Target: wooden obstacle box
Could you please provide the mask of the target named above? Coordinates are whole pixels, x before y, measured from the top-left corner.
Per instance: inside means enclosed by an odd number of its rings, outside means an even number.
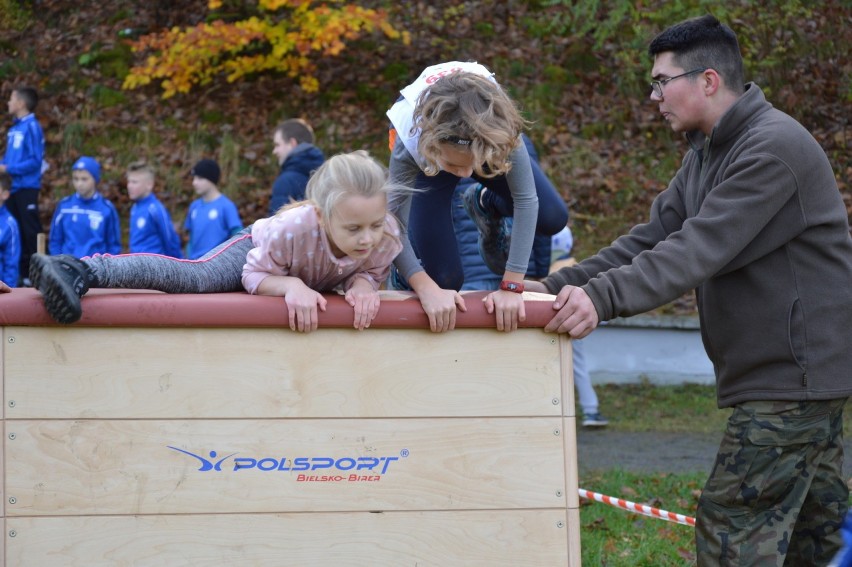
[[[525,294],[526,321],[516,333],[499,333],[482,305],[483,292],[465,294],[468,312],[459,314],[456,331],[433,334],[416,297],[384,291],[379,316],[367,331],[352,330],[353,310],[338,296],[331,296],[316,333],[290,332],[283,299],[242,294],[170,295],[153,292],[94,290],[83,299],[84,318],[70,327],[50,322],[37,291],[24,289],[1,295],[3,412],[2,557],[6,566],[179,566],[183,565],[476,566],[580,566],[580,546],[573,378],[569,340],[541,329],[552,316],[552,296]]]

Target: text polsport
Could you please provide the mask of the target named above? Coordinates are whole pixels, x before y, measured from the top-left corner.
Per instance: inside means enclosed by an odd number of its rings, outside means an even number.
[[[367,470],[385,475],[391,462],[399,460],[399,457],[362,457],[354,458],[346,457],[337,459],[326,457],[299,457],[289,461],[285,458],[265,458],[261,459],[247,458],[234,458],[234,471],[248,469],[255,469],[263,471],[313,471],[327,469],[336,469],[340,471],[360,470]],[[380,471],[375,470],[381,465]]]

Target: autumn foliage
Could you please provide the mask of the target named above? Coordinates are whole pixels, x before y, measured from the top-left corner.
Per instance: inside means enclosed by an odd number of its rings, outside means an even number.
[[[400,91],[426,67],[444,60],[476,60],[493,70],[531,122],[529,134],[539,152],[543,168],[569,204],[577,256],[592,254],[634,225],[645,221],[652,201],[678,168],[687,145],[660,116],[658,106],[648,99],[650,61],[646,54],[648,39],[673,22],[707,12],[708,0],[505,0],[407,0],[336,0],[310,2],[257,0],[177,0],[142,2],[99,0],[97,8],[85,9],[73,0],[0,0],[0,22],[7,7],[17,7],[22,26],[0,25],[0,89],[7,95],[16,84],[32,84],[43,96],[37,112],[47,140],[47,163],[40,199],[41,220],[47,230],[57,201],[72,191],[69,169],[79,155],[95,155],[103,165],[100,189],[126,219],[132,204],[125,189],[126,164],[144,158],[158,166],[157,193],[179,223],[196,196],[185,174],[200,157],[216,158],[223,171],[223,190],[238,206],[247,225],[265,215],[279,164],[271,152],[271,129],[284,118],[303,117],[315,127],[317,144],[328,155],[365,148],[382,161],[388,159],[386,111]],[[852,42],[848,41],[852,7],[848,0],[752,0],[713,4],[713,13],[732,24],[740,37],[748,78],[760,85],[775,106],[797,118],[821,144],[835,170],[840,191],[852,220],[852,113]],[[197,42],[217,40],[217,25],[232,31],[253,18],[260,22],[280,22],[275,33],[301,38],[305,55],[292,46],[286,55],[306,58],[317,70],[293,77],[269,60],[271,72],[243,71],[240,79],[228,83],[224,61],[269,57],[278,43],[271,29],[251,36],[243,47],[231,40],[232,49],[204,47],[186,40],[185,53],[171,53],[169,41],[159,48],[141,46],[171,29],[174,38],[193,35]],[[328,7],[340,16],[345,3],[388,12],[379,19],[408,34],[389,37],[382,26],[361,27],[354,41],[335,31],[339,44],[323,38],[312,51],[313,35],[329,33],[334,23],[307,25]],[[147,78],[149,86],[128,91],[121,88],[130,68],[139,76],[148,57],[158,57],[156,66],[189,65],[207,73],[206,83],[184,81],[190,92],[165,98],[164,80],[181,82],[167,74]],[[316,93],[299,88],[299,78],[313,75],[321,86]],[[140,50],[131,53],[128,42],[137,38]]]
[[[164,98],[190,91],[195,85],[205,85],[222,73],[230,83],[258,73],[277,72],[298,80],[304,92],[316,92],[319,88],[314,58],[326,58],[339,55],[346,47],[346,43],[363,35],[380,31],[390,38],[408,42],[408,33],[400,33],[391,26],[384,11],[336,1],[317,4],[311,0],[257,0],[256,14],[241,20],[230,22],[219,19],[183,29],[176,27],[166,31],[143,36],[131,44],[136,53],[149,53],[143,64],[133,67],[123,82],[124,89],[133,89],[160,80]],[[213,13],[223,7],[223,0],[209,0],[208,7]]]

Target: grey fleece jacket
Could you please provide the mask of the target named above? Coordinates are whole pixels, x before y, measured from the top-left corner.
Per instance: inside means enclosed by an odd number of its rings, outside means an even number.
[[[852,395],[852,350],[849,335],[852,324],[852,242],[847,215],[830,165],[821,147],[800,124],[768,103],[759,87],[749,83],[746,91],[719,121],[708,139],[698,131],[687,136],[692,146],[675,177],[653,203],[649,223],[639,225],[594,256],[543,280],[553,294],[566,285],[581,286],[591,298],[601,321],[637,314],[667,303],[692,289],[696,289],[704,346],[715,368],[719,408],[756,400],[828,400]]]

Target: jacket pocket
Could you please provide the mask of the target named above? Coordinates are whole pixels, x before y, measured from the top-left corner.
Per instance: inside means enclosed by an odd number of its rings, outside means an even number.
[[[807,340],[803,309],[802,309],[800,300],[796,299],[791,306],[789,315],[788,330],[788,337],[791,354],[798,365],[805,373],[807,370]]]

